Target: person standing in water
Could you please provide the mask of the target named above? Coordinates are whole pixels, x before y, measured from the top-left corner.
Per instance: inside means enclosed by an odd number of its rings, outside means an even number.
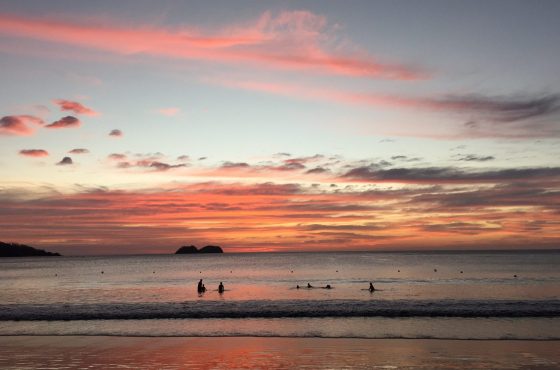
[[[200,279],[198,283],[197,290],[198,293],[202,293],[204,291],[203,280],[204,279]]]
[[[368,291],[369,290],[370,292],[374,292],[375,290],[375,289],[372,283],[370,282]]]
[[[218,289],[218,291],[220,294],[224,292],[225,290],[224,286],[222,282],[220,282]]]

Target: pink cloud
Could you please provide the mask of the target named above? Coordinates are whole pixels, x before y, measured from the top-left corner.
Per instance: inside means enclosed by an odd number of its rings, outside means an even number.
[[[287,11],[274,15],[267,11],[255,21],[243,26],[230,26],[214,32],[203,32],[192,28],[164,29],[148,26],[126,27],[108,24],[85,24],[85,20],[78,20],[71,22],[20,17],[6,14],[0,16],[0,33],[79,46],[124,55],[143,54],[180,59],[211,61],[224,64],[250,64],[254,67],[270,68],[286,70],[301,70],[332,75],[345,75],[384,79],[411,80],[425,78],[426,74],[418,69],[396,64],[381,62],[364,51],[348,50],[336,50],[331,46],[336,40],[331,36],[335,27],[330,26],[326,18],[308,11]]]
[[[70,111],[76,114],[82,114],[84,115],[95,116],[99,113],[90,108],[85,106],[78,102],[60,99],[55,99],[57,100],[52,101],[59,106],[62,111]]]
[[[112,129],[108,135],[112,137],[121,137],[123,136],[123,132],[121,130],[117,129],[113,129],[113,131]]]
[[[34,134],[34,128],[27,125],[30,123],[39,125],[43,125],[44,121],[37,117],[29,115],[14,115],[10,116],[5,116],[0,119],[0,135],[28,136]]]
[[[49,155],[49,154],[46,150],[40,149],[24,149],[19,151],[19,154],[24,156],[33,157],[44,157]]]
[[[80,126],[81,123],[79,119],[73,116],[66,116],[44,127],[49,128],[65,128],[76,127]]]
[[[170,116],[175,116],[180,112],[180,108],[172,107],[168,107],[170,108],[162,108],[157,110],[157,112],[165,116],[172,117]]]

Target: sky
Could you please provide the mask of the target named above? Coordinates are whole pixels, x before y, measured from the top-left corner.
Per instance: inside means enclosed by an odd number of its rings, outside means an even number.
[[[446,249],[544,249],[560,247],[560,5],[559,1],[244,1],[21,1],[0,1],[0,169],[0,240],[31,245],[69,255],[171,253],[182,245],[218,245],[231,252]]]

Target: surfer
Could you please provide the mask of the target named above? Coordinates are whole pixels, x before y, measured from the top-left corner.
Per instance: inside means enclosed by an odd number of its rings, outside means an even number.
[[[367,289],[371,292],[374,292],[375,290],[375,289],[372,283],[370,281],[369,285],[369,289]]]
[[[220,294],[224,292],[225,288],[224,290],[224,286],[222,282],[220,282],[218,289],[218,291]]]

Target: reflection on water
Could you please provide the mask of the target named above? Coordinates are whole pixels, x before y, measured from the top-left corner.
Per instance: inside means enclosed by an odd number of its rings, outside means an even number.
[[[310,253],[260,254],[232,254],[205,256],[173,255],[110,257],[85,257],[2,259],[0,263],[0,279],[5,283],[0,295],[1,303],[51,303],[146,302],[178,302],[202,299],[254,300],[299,299],[455,299],[553,299],[560,296],[560,253],[468,253],[462,254],[404,253]],[[304,286],[308,283],[318,287],[330,284],[335,289],[294,289],[297,284]],[[201,277],[209,291],[200,297],[196,291],[196,284]],[[365,289],[371,280],[379,290],[372,295]],[[216,291],[221,280],[227,290],[222,296]]]

